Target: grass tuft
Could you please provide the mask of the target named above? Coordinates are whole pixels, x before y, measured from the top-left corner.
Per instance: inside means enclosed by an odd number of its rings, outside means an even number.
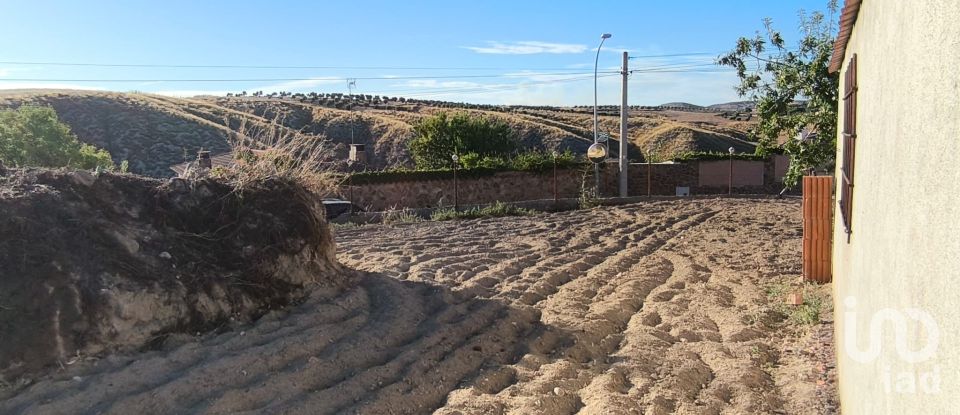
[[[424,219],[417,215],[413,210],[404,208],[405,209],[396,209],[395,207],[383,212],[382,221],[385,224],[389,225],[422,222]]]
[[[794,324],[804,326],[816,324],[820,322],[820,317],[827,299],[815,289],[817,286],[813,284],[806,284],[802,286],[800,290],[803,296],[803,303],[799,305],[794,305],[786,303],[786,296],[791,292],[793,287],[784,283],[774,283],[766,286],[765,291],[768,299],[772,301],[774,310],[787,316],[787,320]]]
[[[469,219],[513,216],[530,216],[538,213],[535,210],[517,207],[503,202],[498,201],[493,204],[483,207],[476,207],[462,211],[456,211],[452,208],[442,208],[435,211],[431,214],[431,220],[438,221],[461,219]]]

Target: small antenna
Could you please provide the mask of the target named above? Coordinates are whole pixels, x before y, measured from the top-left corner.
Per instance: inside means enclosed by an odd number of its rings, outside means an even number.
[[[353,90],[356,86],[356,79],[354,78],[347,78],[347,82],[348,90],[350,95],[353,95]]]
[[[353,95],[353,88],[356,88],[356,78],[347,78],[347,84],[350,95]],[[355,144],[354,137],[354,121],[352,117],[351,119],[351,144]]]

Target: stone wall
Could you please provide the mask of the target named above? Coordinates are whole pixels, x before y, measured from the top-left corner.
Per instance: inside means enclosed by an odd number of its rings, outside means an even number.
[[[491,203],[497,201],[511,202],[554,198],[554,182],[557,198],[579,198],[582,186],[593,187],[594,179],[592,166],[585,169],[558,170],[555,181],[553,171],[540,173],[526,172],[502,172],[480,178],[459,178],[457,182],[459,203],[462,206]],[[650,195],[665,196],[676,195],[677,187],[688,187],[691,194],[724,194],[728,192],[729,162],[723,161],[650,164],[631,164],[628,168],[628,193],[631,197],[648,195],[648,174]],[[344,187],[342,195],[367,211],[379,211],[396,208],[429,208],[454,205],[454,182],[452,178],[417,180],[362,184]],[[772,159],[765,162],[753,161],[734,161],[734,193],[778,193],[781,189],[780,178],[776,177],[777,163]],[[616,163],[601,165],[600,193],[602,197],[618,196],[618,168]]]

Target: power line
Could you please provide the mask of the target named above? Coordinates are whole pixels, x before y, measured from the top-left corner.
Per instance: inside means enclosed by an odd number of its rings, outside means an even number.
[[[403,93],[403,91],[391,91],[375,92],[375,94],[382,95],[387,93],[392,94],[401,93],[405,96],[423,97],[456,94],[471,95],[495,92],[499,92],[520,89],[528,86],[587,80],[593,79],[593,75],[589,76],[562,79],[527,82],[509,85],[489,86],[482,86],[463,88],[438,89],[421,93]],[[619,73],[615,73],[598,76],[598,78],[602,78],[614,76],[619,76]]]
[[[0,61],[0,64],[11,65],[33,65],[56,66],[89,67],[145,68],[215,69],[317,69],[370,70],[523,70],[556,71],[570,70],[572,68],[519,68],[497,67],[458,67],[454,66],[444,67],[416,66],[350,66],[328,65],[255,65],[233,64],[218,64],[214,65],[200,64],[116,63],[47,61],[27,61],[11,60],[9,61]],[[721,52],[687,52],[663,54],[639,55],[628,57],[632,59],[644,59],[705,56],[719,56],[729,51]],[[789,47],[785,52],[796,51]]]
[[[574,75],[593,75],[593,72],[568,72],[564,73],[519,73],[488,75],[437,75],[403,76],[357,77],[322,77],[300,78],[237,78],[233,79],[219,78],[191,79],[62,79],[40,78],[0,78],[0,81],[35,82],[90,82],[119,83],[134,82],[138,83],[149,82],[281,82],[304,81],[337,81],[366,80],[417,80],[450,79],[497,78],[519,78],[535,76]],[[727,68],[718,68],[714,70],[696,70],[692,68],[711,66],[717,66],[713,64],[676,64],[630,70],[630,73],[655,72],[722,72],[732,70]],[[619,74],[619,71],[600,71],[599,74]]]
[[[214,69],[317,69],[370,70],[523,70],[556,71],[570,70],[570,68],[520,68],[498,67],[453,67],[407,66],[349,66],[327,65],[260,65],[226,64],[211,65],[201,64],[167,64],[147,63],[143,64],[131,63],[74,62],[54,61],[0,61],[0,64],[11,65],[34,65],[57,66],[88,67],[146,68]],[[667,54],[630,56],[630,59],[660,58],[669,57],[702,56],[710,55],[717,56],[725,52],[684,52]]]
[[[56,79],[34,78],[0,78],[0,81],[46,82],[102,82],[106,83],[143,82],[279,82],[302,81],[338,81],[361,80],[406,80],[429,79],[459,79],[482,78],[517,78],[548,75],[592,75],[592,72],[570,72],[566,73],[520,73],[489,75],[452,75],[392,76],[370,77],[324,77],[302,78],[256,78],[234,79],[215,78],[201,79]],[[612,71],[602,71],[606,74],[619,73]]]
[[[687,53],[661,54],[662,55],[647,55],[629,56],[629,59],[658,58],[667,57],[676,57],[693,56],[714,55],[718,55],[724,52],[689,52]]]
[[[629,56],[629,59],[658,58],[669,57],[701,56],[709,55],[714,56],[719,56],[730,52],[728,51],[723,51],[721,52],[695,52],[675,53],[671,54],[651,55],[647,55]],[[786,52],[795,52],[800,49],[794,48],[786,48],[781,51]],[[781,52],[778,49],[777,52]]]
[[[0,61],[0,64],[11,65],[33,65],[56,66],[89,67],[145,68],[170,68],[193,69],[305,69],[384,70],[513,70],[560,71],[568,71],[572,68],[519,68],[497,67],[417,67],[395,66],[345,66],[273,65],[210,65],[188,64],[142,64],[120,63],[92,63],[70,62],[59,62],[51,61],[47,62],[29,61]]]

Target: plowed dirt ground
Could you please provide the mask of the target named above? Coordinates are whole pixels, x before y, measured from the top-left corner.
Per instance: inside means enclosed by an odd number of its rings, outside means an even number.
[[[244,328],[168,341],[160,350],[79,361],[53,376],[0,392],[0,413],[109,413],[113,414],[216,413],[662,414],[822,413],[827,412],[815,368],[825,363],[804,352],[806,329],[790,322],[768,287],[798,282],[800,270],[801,219],[798,200],[742,199],[703,199],[656,202],[523,217],[341,228],[337,230],[339,261],[361,273],[358,286],[336,295],[318,290],[305,302],[285,312],[275,312]]]

